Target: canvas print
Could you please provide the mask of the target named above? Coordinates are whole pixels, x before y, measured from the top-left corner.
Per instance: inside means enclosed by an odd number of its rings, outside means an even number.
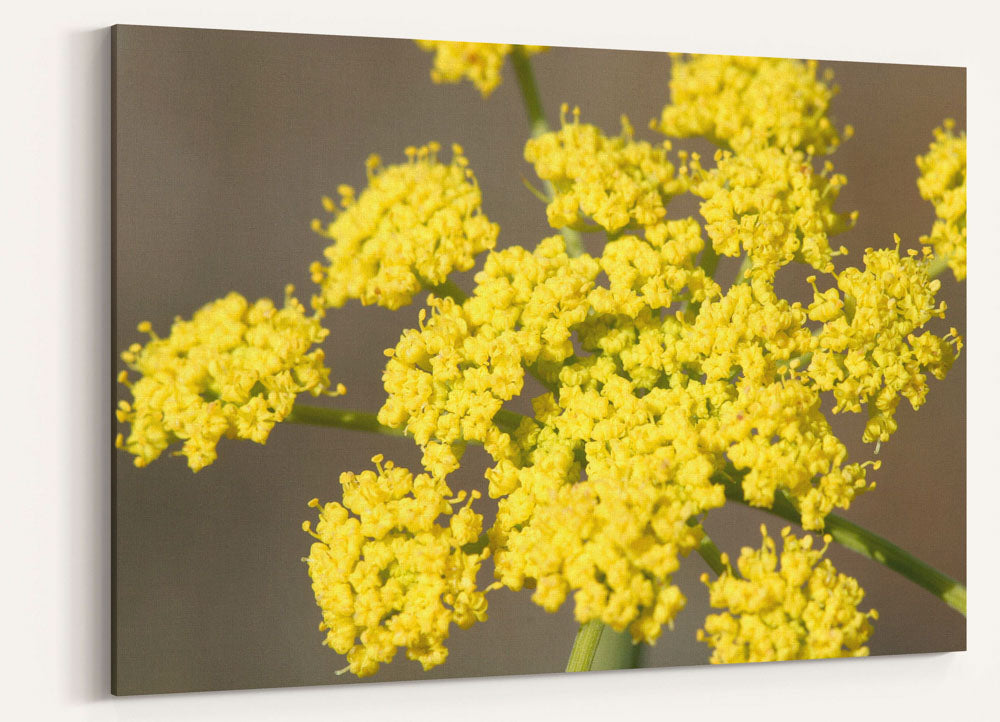
[[[120,26],[113,29],[114,428],[113,531],[113,692],[127,694],[837,658],[965,650],[965,400],[966,154],[964,69],[781,58]]]

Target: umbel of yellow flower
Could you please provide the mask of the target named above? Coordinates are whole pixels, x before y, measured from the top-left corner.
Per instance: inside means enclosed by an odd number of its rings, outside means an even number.
[[[966,273],[966,246],[967,240],[966,213],[966,136],[964,132],[957,137],[954,133],[954,121],[949,119],[934,131],[935,141],[931,143],[928,153],[916,159],[921,175],[917,185],[922,197],[934,204],[936,219],[930,235],[920,238],[921,242],[933,247],[935,254],[946,259],[957,280],[964,280]]]
[[[769,146],[782,150],[800,150],[810,154],[828,154],[839,145],[840,136],[827,115],[830,102],[837,90],[827,84],[833,73],[827,72],[822,80],[816,77],[817,63],[788,59],[706,55],[685,56],[673,53],[670,85],[671,101],[663,110],[659,120],[651,125],[669,136],[680,137],[702,136],[726,148],[739,152],[755,147]],[[849,126],[844,131],[848,137],[852,132]]]
[[[417,148],[406,148],[407,163],[383,167],[377,155],[368,158],[368,186],[357,198],[351,186],[339,186],[340,210],[329,197],[323,200],[326,208],[335,218],[326,225],[314,219],[313,230],[335,242],[323,251],[330,265],[314,262],[310,268],[314,282],[320,284],[320,293],[312,301],[317,310],[343,306],[349,298],[394,309],[410,303],[416,292],[445,283],[450,272],[470,269],[477,254],[494,246],[499,228],[481,212],[481,193],[460,146],[454,144],[452,161],[448,164],[438,161],[439,144],[433,143]]]
[[[739,575],[730,569],[710,583],[706,574],[701,579],[709,586],[711,606],[729,610],[719,614],[709,615],[698,637],[712,648],[711,663],[756,662],[867,656],[869,649],[864,645],[873,631],[869,620],[878,619],[875,609],[863,614],[857,608],[865,595],[856,580],[837,571],[828,559],[822,559],[826,546],[818,550],[812,548],[812,536],[797,539],[786,526],[782,531],[783,550],[780,556],[762,524],[763,546],[759,549],[743,548],[738,561]],[[831,539],[827,535],[823,540],[827,546]]]
[[[274,425],[289,415],[296,396],[306,391],[315,396],[328,391],[330,371],[323,365],[324,351],[312,348],[328,335],[315,317],[307,317],[301,304],[292,297],[288,286],[284,308],[278,310],[270,299],[261,299],[252,304],[234,292],[197,310],[190,321],[177,317],[167,338],[158,337],[146,321],[138,329],[151,337],[145,345],[134,343],[121,355],[124,362],[141,377],[132,382],[127,371],[122,371],[118,380],[130,388],[133,400],[119,402],[118,421],[132,425],[128,437],[118,434],[116,445],[135,455],[135,466],[145,466],[175,442],[183,443],[178,453],[187,457],[190,468],[195,472],[216,460],[216,446],[221,436],[242,438],[264,443]],[[343,385],[338,385],[336,393],[343,393]]]
[[[406,331],[392,352],[383,377],[388,397],[378,417],[383,424],[405,428],[424,449],[424,464],[439,475],[456,470],[462,445],[481,441],[496,463],[487,473],[490,496],[501,500],[490,536],[499,581],[516,591],[529,579],[536,581],[535,602],[553,611],[573,592],[578,620],[600,619],[617,629],[629,629],[636,640],[654,641],[683,605],[683,594],[669,582],[679,558],[697,546],[701,530],[687,521],[724,503],[723,489],[711,476],[728,462],[743,474],[744,491],[752,503],[768,506],[781,488],[799,504],[805,523],[817,528],[833,506],[846,507],[855,494],[867,488],[864,465],[845,464],[846,449],[833,435],[820,409],[818,393],[777,363],[809,348],[812,341],[803,309],[739,285],[725,297],[690,261],[700,245],[690,243],[693,221],[668,221],[654,243],[627,235],[607,245],[601,259],[567,257],[561,236],[545,239],[533,253],[515,247],[490,255],[467,302],[432,298],[433,315],[418,330]],[[511,429],[497,424],[505,403],[521,392],[525,370],[532,369],[554,390],[533,400],[535,415]],[[660,318],[659,309],[671,305],[674,296],[699,301],[702,310],[693,324],[680,313]],[[607,289],[594,283],[602,269],[611,281]],[[574,335],[586,357],[574,354]]]
[[[441,480],[458,468],[466,444],[481,443],[494,462],[484,475],[498,511],[487,536],[499,586],[534,589],[532,601],[552,612],[572,597],[577,621],[598,620],[643,642],[653,643],[686,603],[671,576],[704,536],[699,519],[725,503],[723,481],[739,484],[748,503],[769,508],[780,493],[794,504],[806,529],[822,530],[825,517],[873,486],[866,476],[878,463],[851,461],[822,411],[823,393],[832,392],[838,411],[869,411],[864,441],[885,441],[895,428],[893,414],[900,397],[919,407],[926,393],[926,373],[943,377],[962,344],[953,330],[942,338],[922,329],[946,310],[934,300],[940,284],[928,276],[929,257],[892,249],[865,252],[864,267],[834,272],[831,236],[852,226],[854,216],[832,210],[844,179],[827,164],[816,172],[813,155],[832,151],[841,139],[825,114],[834,91],[816,77],[815,64],[759,59],[698,57],[674,63],[674,98],[661,117],[660,129],[675,135],[703,135],[723,145],[710,169],[679,152],[679,170],[667,157],[669,146],[634,141],[628,123],[617,138],[563,115],[562,128],[528,142],[524,155],[553,190],[547,209],[550,225],[607,230],[609,239],[598,256],[569,257],[563,237],[545,238],[533,249],[515,246],[487,255],[470,297],[430,295],[416,328],[405,330],[389,356],[382,379],[388,396],[378,415],[380,423],[407,431],[421,448],[428,480]],[[730,605],[732,614],[710,619],[705,632],[721,662],[751,659],[864,654],[868,617],[856,611],[861,592],[804,542],[787,535],[780,572],[773,542],[739,560],[744,579],[725,574],[712,596]],[[350,586],[316,587],[331,647],[348,654],[353,672],[366,674],[404,645],[415,659],[440,661],[444,637],[411,645],[393,631],[402,597],[368,617],[373,597],[361,598],[352,567],[319,574],[322,580],[350,578]],[[445,490],[422,501],[375,490],[376,478],[407,473],[386,468],[363,484],[372,533],[354,532],[346,510],[328,506],[351,535],[350,565],[379,558],[382,582],[409,565],[375,547],[369,556],[352,550],[385,534],[412,534],[396,523],[395,500],[436,519]],[[804,263],[836,284],[821,292],[812,276],[813,304],[789,303],[774,293],[774,274],[790,262]],[[726,290],[713,280],[714,257],[747,255],[744,277]],[[522,393],[528,372],[547,389],[531,400],[531,416],[516,415],[506,406]],[[698,217],[667,217],[670,198],[689,191],[702,200]],[[423,605],[436,620],[448,619],[433,600]]]
[[[698,157],[693,158],[693,193],[705,200],[700,207],[706,230],[716,253],[737,258],[745,252],[750,260],[744,276],[771,280],[779,269],[792,261],[799,261],[827,274],[833,270],[832,256],[845,253],[847,249],[832,250],[828,238],[852,227],[858,213],[842,214],[834,212],[833,206],[847,179],[841,174],[832,174],[832,164],[826,163],[820,173],[814,172],[812,158],[801,151],[785,151],[773,146],[751,147],[737,154],[720,150],[715,154],[716,166],[710,170],[702,170]]]
[[[589,217],[606,230],[616,232],[631,223],[641,226],[654,224],[664,217],[666,202],[686,189],[683,177],[678,177],[675,167],[667,158],[668,142],[656,147],[647,142],[634,141],[628,119],[623,117],[623,130],[619,137],[607,138],[596,126],[579,123],[579,108],[574,109],[572,122],[565,121],[568,107],[565,103],[561,109],[562,128],[558,131],[546,133],[527,142],[524,154],[527,161],[533,164],[539,177],[552,183],[556,194],[547,207],[548,222],[554,228],[577,225],[585,217]]]
[[[340,654],[347,654],[348,670],[360,677],[374,674],[382,663],[390,663],[399,647],[427,670],[446,661],[446,642],[452,622],[463,629],[486,619],[487,601],[475,578],[490,550],[468,551],[482,532],[482,517],[469,506],[480,494],[473,491],[464,507],[454,508],[465,499],[464,491],[454,498],[443,477],[424,474],[416,475],[377,456],[373,458],[377,471],[340,475],[344,504],[309,502],[320,511],[315,533],[307,520],[302,527],[316,538],[306,560],[316,600],[324,617],[319,629],[327,632],[325,644]]]
[[[816,349],[806,373],[821,391],[832,391],[836,402],[835,411],[858,411],[867,404],[869,419],[862,439],[867,442],[887,442],[896,428],[894,413],[901,397],[907,398],[915,410],[922,405],[928,391],[926,371],[940,379],[946,375],[962,346],[954,327],[943,338],[927,331],[916,335],[932,318],[944,318],[946,306],[934,300],[941,282],[927,276],[928,248],[922,258],[913,250],[900,257],[898,235],[895,249],[865,250],[865,269],[847,268],[837,276],[837,288],[822,294],[816,291],[809,312],[810,320],[824,322],[816,336]]]
[[[500,44],[446,41],[416,40],[415,42],[424,50],[435,53],[431,77],[435,83],[457,83],[464,79],[470,80],[485,98],[500,84],[503,62],[515,47],[510,44]],[[529,46],[523,46],[528,55],[539,53],[546,49],[542,46]]]

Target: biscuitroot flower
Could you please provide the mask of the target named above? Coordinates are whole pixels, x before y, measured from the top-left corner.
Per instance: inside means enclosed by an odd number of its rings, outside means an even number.
[[[784,529],[781,555],[764,529],[762,549],[743,549],[735,573],[707,536],[702,522],[730,499],[769,510],[810,530],[854,535],[853,546],[879,561],[904,552],[833,515],[873,488],[877,460],[850,457],[828,414],[867,412],[862,441],[878,445],[891,439],[901,398],[919,409],[929,392],[928,375],[943,379],[963,346],[956,329],[937,335],[946,310],[935,275],[950,265],[958,279],[965,273],[965,141],[947,121],[919,163],[921,195],[935,205],[937,220],[922,252],[869,248],[856,266],[831,239],[853,227],[856,213],[834,209],[846,179],[822,159],[848,137],[827,116],[835,90],[810,61],[675,55],[669,102],[651,126],[673,138],[700,136],[721,146],[711,160],[638,139],[626,118],[614,137],[563,109],[560,129],[547,130],[525,55],[518,49],[516,66],[534,134],[523,151],[544,186],[547,221],[562,234],[494,251],[500,229],[483,213],[481,192],[459,146],[445,164],[435,143],[407,150],[408,162],[386,166],[371,156],[366,189],[339,188],[340,202],[324,201],[333,218],[313,225],[331,244],[310,270],[318,288],[312,318],[291,298],[283,310],[233,294],[176,323],[170,337],[132,346],[122,358],[141,375],[118,414],[133,430],[120,444],[143,466],[177,440],[194,470],[212,461],[222,435],[264,440],[274,423],[288,417],[297,393],[327,391],[320,319],[352,298],[396,310],[427,291],[427,304],[386,355],[383,404],[376,415],[297,406],[292,420],[410,436],[422,452],[420,475],[375,457],[376,471],[341,474],[342,501],[321,504],[307,564],[328,646],[346,656],[351,673],[368,676],[401,651],[427,669],[445,661],[450,630],[485,620],[490,589],[531,590],[532,601],[551,613],[570,602],[581,625],[610,626],[636,643],[654,643],[687,603],[673,576],[690,553],[698,552],[720,577],[709,584],[712,605],[728,611],[709,617],[698,637],[711,645],[713,663],[864,655],[875,613],[857,611],[864,592],[803,539]],[[418,41],[436,52],[434,78],[441,83],[469,77],[487,95],[513,46]],[[965,589],[915,559],[893,565],[964,613]],[[481,445],[491,460],[476,491],[454,495],[448,485],[470,444]],[[774,279],[792,263],[807,270],[782,285],[810,303],[780,297]],[[724,282],[715,278],[720,255],[743,259],[741,269]],[[448,277],[472,268],[483,256],[469,296]],[[607,240],[583,254],[579,233],[601,234]],[[496,582],[481,587],[477,575],[489,557]],[[491,526],[470,506],[485,495]]]
[[[844,248],[831,248],[829,238],[851,228],[858,214],[837,214],[832,208],[846,179],[843,175],[832,173],[832,163],[825,163],[821,172],[814,172],[812,158],[801,151],[785,151],[776,147],[748,148],[737,155],[727,151],[718,151],[715,156],[716,166],[710,170],[703,170],[696,156],[692,164],[694,194],[703,199],[700,209],[705,222],[705,229],[717,254],[734,257],[746,254],[748,261],[744,277],[771,280],[779,269],[792,261],[799,261],[827,274],[833,270],[832,257],[846,253]]]
[[[664,217],[666,201],[686,190],[685,179],[668,159],[669,141],[656,146],[649,143],[634,141],[632,128],[624,116],[621,136],[608,138],[596,126],[579,123],[579,108],[574,109],[572,123],[566,120],[568,106],[564,104],[561,109],[562,126],[559,131],[546,133],[527,142],[524,154],[542,180],[551,182],[556,194],[547,207],[548,221],[553,228],[576,225],[586,216],[608,231],[618,231],[630,223],[652,225]]]
[[[453,145],[451,163],[438,161],[439,144],[433,143],[423,146],[406,148],[407,163],[383,166],[377,154],[368,158],[368,186],[357,196],[351,186],[339,186],[340,209],[332,199],[324,198],[325,208],[335,216],[327,225],[314,219],[313,230],[335,242],[323,251],[330,265],[314,262],[311,267],[312,280],[320,285],[320,293],[312,299],[314,307],[320,310],[343,306],[348,299],[359,299],[364,305],[375,304],[394,310],[409,303],[419,291],[445,283],[450,272],[468,270],[473,266],[476,255],[494,246],[499,228],[481,212],[481,192],[460,146]]]
[[[712,647],[711,663],[716,664],[867,656],[869,651],[865,644],[873,631],[870,621],[878,618],[876,610],[862,612],[857,609],[865,594],[855,579],[837,572],[830,560],[822,558],[831,540],[827,535],[823,549],[813,549],[811,535],[800,539],[792,535],[789,526],[781,531],[783,550],[780,554],[762,524],[763,543],[761,549],[743,548],[737,563],[738,575],[730,567],[713,582],[704,574],[701,580],[709,586],[711,606],[728,611],[709,615],[697,638]],[[728,566],[728,559],[723,555],[723,563]]]
[[[671,101],[651,126],[672,137],[701,136],[738,153],[753,147],[771,146],[781,150],[800,150],[810,154],[828,154],[840,144],[841,136],[827,115],[830,102],[838,90],[828,84],[833,73],[817,78],[817,63],[788,59],[706,55],[685,56],[673,53],[670,85]],[[847,125],[843,135],[850,136],[853,130]]]
[[[936,217],[931,233],[921,238],[921,242],[931,246],[937,256],[945,259],[957,280],[964,280],[966,273],[966,136],[964,132],[956,136],[954,132],[954,121],[950,119],[934,131],[935,140],[931,144],[928,153],[916,159],[921,175],[918,181],[918,188],[922,197],[934,205]]]
[[[309,505],[320,510],[315,532],[308,521],[302,527],[316,539],[306,560],[316,600],[324,616],[319,630],[327,632],[325,644],[348,659],[347,670],[360,677],[374,674],[382,663],[390,663],[399,648],[405,648],[407,657],[421,663],[425,671],[444,662],[448,654],[445,645],[452,623],[463,629],[486,619],[487,603],[484,590],[477,586],[477,573],[490,550],[472,551],[482,529],[482,517],[469,506],[480,494],[472,491],[463,507],[455,507],[467,498],[464,492],[454,497],[443,477],[412,473],[378,456],[372,458],[377,470],[340,475],[344,503],[311,501]]]
[[[915,333],[933,318],[944,318],[946,304],[934,301],[941,281],[927,277],[928,248],[922,258],[914,249],[901,257],[897,235],[895,249],[865,250],[865,269],[847,268],[836,277],[837,289],[830,289],[824,294],[814,292],[814,302],[809,306],[810,320],[824,322],[816,337],[817,346],[806,373],[821,391],[832,391],[836,403],[834,411],[860,411],[865,404],[869,417],[862,439],[867,442],[887,442],[897,426],[894,416],[900,398],[906,398],[915,410],[924,403],[928,391],[927,372],[940,379],[945,377],[963,344],[953,327],[943,338],[929,332]]]
[[[512,44],[501,44],[446,41],[418,40],[416,42],[424,50],[435,53],[431,77],[435,83],[456,83],[466,79],[472,82],[484,98],[489,96],[501,82],[501,73],[504,61],[514,48]],[[544,51],[545,46],[522,46],[527,54],[534,54]]]
[[[216,446],[221,437],[242,438],[264,444],[275,424],[288,417],[297,395],[307,392],[316,397],[329,389],[329,370],[324,366],[324,351],[312,348],[329,334],[315,317],[306,316],[303,306],[291,296],[292,286],[287,287],[284,309],[265,298],[251,304],[241,295],[234,292],[199,309],[189,321],[177,317],[167,338],[157,337],[148,321],[137,328],[151,337],[146,344],[133,343],[120,357],[140,377],[132,382],[128,371],[122,371],[118,380],[130,389],[133,401],[119,401],[118,421],[132,426],[127,437],[119,433],[115,444],[135,456],[135,466],[145,466],[176,442],[182,443],[179,453],[187,457],[190,468],[195,472],[216,460]],[[343,385],[338,385],[334,393],[344,393]]]

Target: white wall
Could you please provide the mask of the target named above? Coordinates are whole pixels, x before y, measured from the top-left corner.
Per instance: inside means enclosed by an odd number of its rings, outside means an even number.
[[[680,10],[666,2],[573,4],[550,8],[525,0],[490,3],[491,13],[474,14],[472,2],[371,3],[187,1],[147,4],[93,0],[84,3],[26,2],[8,5],[4,14],[2,139],[0,270],[4,318],[0,429],[6,514],[0,524],[4,562],[0,648],[0,705],[13,719],[262,720],[304,715],[329,719],[623,719],[628,716],[755,720],[782,716],[930,719],[965,713],[973,719],[992,718],[999,672],[996,554],[997,465],[990,460],[998,392],[997,296],[992,292],[998,267],[997,124],[1000,83],[995,19],[975,2],[880,3],[845,0],[808,11],[801,2],[689,2]],[[584,675],[223,693],[118,699],[107,694],[109,631],[109,347],[108,26],[115,23],[149,24],[401,37],[435,37],[639,49],[703,51],[968,66],[971,149],[972,263],[969,283],[970,401],[969,470],[969,649],[967,653],[721,669],[676,669]]]

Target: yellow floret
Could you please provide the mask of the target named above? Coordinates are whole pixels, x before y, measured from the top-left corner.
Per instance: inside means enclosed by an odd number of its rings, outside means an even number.
[[[667,158],[668,143],[658,146],[633,140],[630,126],[624,117],[622,135],[608,138],[596,126],[579,123],[579,110],[574,108],[574,120],[568,123],[565,116],[569,108],[564,104],[561,111],[562,129],[529,140],[525,147],[525,159],[534,165],[538,177],[553,184],[556,194],[547,207],[549,225],[555,228],[578,225],[586,216],[608,231],[617,231],[630,224],[645,226],[654,224],[664,218],[667,200],[685,190],[684,178],[677,175],[675,167]]]
[[[866,442],[886,442],[897,427],[893,415],[901,397],[908,399],[915,410],[923,404],[928,390],[926,372],[943,379],[963,345],[954,330],[941,338],[927,331],[917,334],[932,318],[944,318],[945,304],[934,301],[941,281],[927,277],[928,259],[913,252],[900,256],[898,236],[895,249],[866,249],[864,270],[850,266],[837,276],[837,289],[830,289],[810,306],[810,317],[824,322],[816,338],[817,350],[806,372],[820,391],[832,390],[836,403],[834,411],[860,411],[866,404],[870,418],[863,437]]]
[[[828,85],[831,73],[817,79],[817,62],[785,59],[729,56],[673,54],[670,86],[671,100],[653,126],[665,134],[676,137],[702,136],[736,152],[768,146],[781,150],[800,150],[810,154],[827,154],[839,146],[840,136],[827,115],[828,107],[837,90]]]
[[[709,615],[698,637],[712,648],[711,663],[716,664],[867,656],[869,651],[865,644],[873,631],[869,620],[878,619],[875,610],[864,613],[857,610],[865,595],[856,580],[837,571],[828,559],[821,559],[826,549],[812,550],[812,537],[796,538],[787,527],[782,530],[783,550],[779,557],[774,543],[762,525],[763,544],[761,549],[743,548],[738,563],[739,575],[730,569],[710,584],[706,574],[702,579],[709,586],[711,606],[729,610],[720,614]]]
[[[449,273],[471,269],[477,254],[494,246],[499,228],[481,212],[481,193],[459,145],[453,146],[453,158],[448,165],[437,160],[438,145],[434,143],[418,148],[407,148],[408,162],[384,167],[376,155],[369,158],[369,185],[357,198],[349,186],[340,186],[341,210],[330,201],[325,204],[335,217],[329,224],[313,221],[314,230],[335,242],[323,251],[330,265],[312,264],[312,280],[320,285],[320,294],[313,299],[313,306],[320,310],[344,305],[348,299],[359,299],[364,305],[375,304],[392,309],[408,304],[419,291],[446,283]]]
[[[409,658],[421,663],[425,671],[444,662],[449,652],[445,646],[452,622],[463,629],[486,619],[487,605],[485,590],[478,589],[476,576],[489,551],[469,552],[462,548],[478,539],[483,519],[468,506],[479,494],[470,495],[467,504],[456,512],[454,505],[464,499],[464,493],[455,498],[442,477],[415,475],[375,456],[376,471],[342,474],[343,504],[310,502],[320,512],[315,532],[308,521],[302,527],[316,538],[306,560],[316,601],[322,612],[321,631],[327,631],[325,644],[348,659],[346,670],[360,677],[373,675],[382,663],[391,662],[398,648],[405,648]]]
[[[323,350],[309,350],[328,335],[315,317],[307,317],[301,304],[288,294],[284,308],[278,310],[268,298],[252,304],[236,292],[200,308],[190,321],[176,318],[168,338],[158,338],[147,321],[138,326],[151,337],[147,345],[134,344],[121,354],[128,367],[141,375],[134,383],[123,370],[118,380],[131,389],[132,402],[120,401],[117,420],[132,425],[128,437],[119,436],[117,445],[135,455],[136,466],[145,466],[175,442],[183,442],[181,452],[194,472],[216,460],[216,445],[221,437],[246,438],[264,444],[273,426],[289,415],[296,396],[304,391],[318,396],[329,388],[329,370],[325,368]]]
[[[737,257],[745,253],[750,257],[745,277],[771,280],[779,269],[793,260],[805,263],[820,271],[830,273],[833,269],[832,258],[844,250],[831,248],[828,238],[853,226],[857,213],[841,214],[834,212],[833,206],[846,180],[842,175],[831,173],[832,167],[828,162],[819,174],[813,170],[812,158],[800,151],[784,151],[775,147],[747,148],[738,154],[720,151],[716,154],[717,166],[709,171],[702,170],[696,156],[694,160],[693,192],[705,200],[700,206],[706,230],[716,252],[721,255]]]

